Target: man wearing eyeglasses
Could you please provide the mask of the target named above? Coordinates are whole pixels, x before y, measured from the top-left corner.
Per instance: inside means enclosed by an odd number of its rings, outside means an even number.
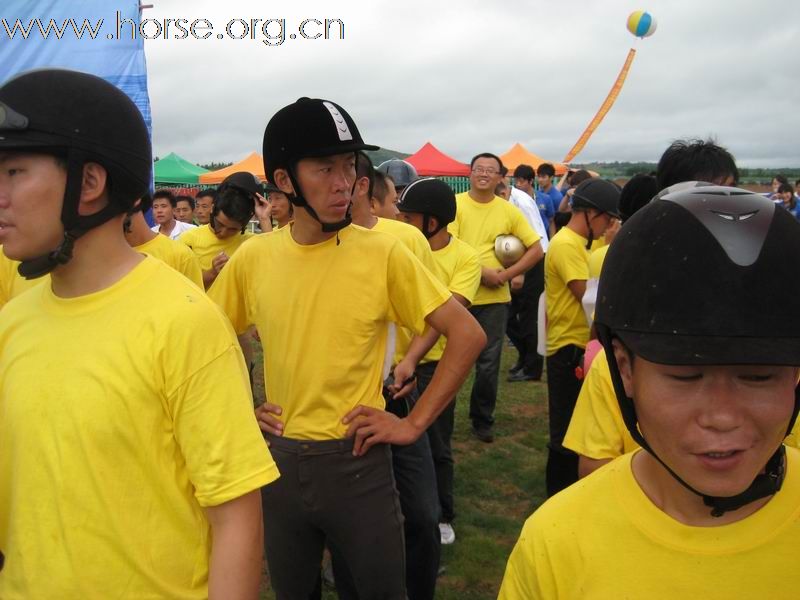
[[[457,212],[455,221],[448,228],[452,234],[469,244],[478,252],[482,269],[480,286],[476,294],[470,311],[483,328],[488,340],[476,363],[476,372],[470,400],[470,414],[473,435],[482,442],[491,443],[494,439],[493,427],[501,353],[510,296],[509,282],[516,276],[524,273],[540,261],[543,255],[539,237],[527,222],[520,210],[494,193],[495,188],[502,178],[503,164],[498,156],[488,153],[480,153],[471,160],[470,191],[457,195]],[[508,233],[519,238],[527,248],[525,254],[511,267],[503,268],[494,252],[495,238]]]

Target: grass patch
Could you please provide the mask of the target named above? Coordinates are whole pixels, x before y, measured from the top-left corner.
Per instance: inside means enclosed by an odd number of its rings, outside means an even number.
[[[472,376],[464,385],[458,395],[453,446],[455,462],[456,543],[450,546],[443,546],[442,561],[445,571],[438,581],[436,598],[444,600],[487,600],[496,598],[509,555],[525,520],[545,499],[544,475],[547,450],[547,395],[545,382],[506,383],[507,370],[517,358],[513,348],[504,347],[496,412],[495,440],[494,444],[484,444],[471,435],[468,415]],[[263,378],[258,367],[255,374],[257,396],[263,397]],[[261,598],[274,599],[266,577]],[[326,590],[322,594],[325,600],[338,598],[334,591]]]

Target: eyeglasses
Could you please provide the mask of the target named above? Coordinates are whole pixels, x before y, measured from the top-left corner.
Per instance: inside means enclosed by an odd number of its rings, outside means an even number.
[[[28,119],[24,116],[18,113],[0,101],[0,130],[23,130],[28,128]]]
[[[492,168],[474,167],[471,172],[474,174],[479,175],[485,174],[491,176],[498,174],[500,172],[497,170]]]

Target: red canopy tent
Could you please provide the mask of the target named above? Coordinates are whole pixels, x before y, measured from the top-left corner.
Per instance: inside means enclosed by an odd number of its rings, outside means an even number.
[[[434,146],[430,142],[426,142],[416,153],[404,159],[414,166],[420,176],[435,176],[468,177],[470,172],[469,166],[454,159],[443,153]]]

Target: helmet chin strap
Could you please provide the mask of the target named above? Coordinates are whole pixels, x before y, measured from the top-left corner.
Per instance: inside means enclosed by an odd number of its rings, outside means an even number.
[[[638,421],[633,400],[626,394],[616,359],[610,350],[612,337],[607,327],[601,324],[596,325],[598,336],[606,351],[611,377],[625,424],[633,439],[662,465],[672,477],[688,490],[702,498],[704,504],[711,508],[711,517],[721,517],[724,513],[739,509],[757,500],[772,496],[781,489],[785,476],[785,448],[783,443],[770,458],[766,464],[763,472],[756,476],[748,488],[738,494],[729,497],[709,496],[695,489],[674,472],[653,450],[642,435],[637,425]],[[795,389],[795,407],[786,433],[791,432],[800,410],[800,386]]]
[[[428,214],[423,214],[423,225],[422,232],[427,239],[431,238],[444,228],[446,226],[438,225],[434,231],[429,231],[430,215]]]
[[[98,212],[87,216],[80,216],[79,211],[80,197],[82,188],[83,176],[83,167],[89,158],[82,152],[72,149],[67,155],[67,176],[64,196],[62,204],[61,219],[64,229],[64,237],[60,244],[53,250],[43,255],[22,261],[18,267],[19,274],[29,280],[41,277],[49,273],[59,266],[67,263],[71,260],[75,241],[91,229],[100,225],[124,211],[110,202]]]
[[[586,250],[590,250],[594,240],[594,234],[590,222],[587,211],[583,211],[584,216],[586,225],[588,232],[588,238],[587,243],[585,247]]]

